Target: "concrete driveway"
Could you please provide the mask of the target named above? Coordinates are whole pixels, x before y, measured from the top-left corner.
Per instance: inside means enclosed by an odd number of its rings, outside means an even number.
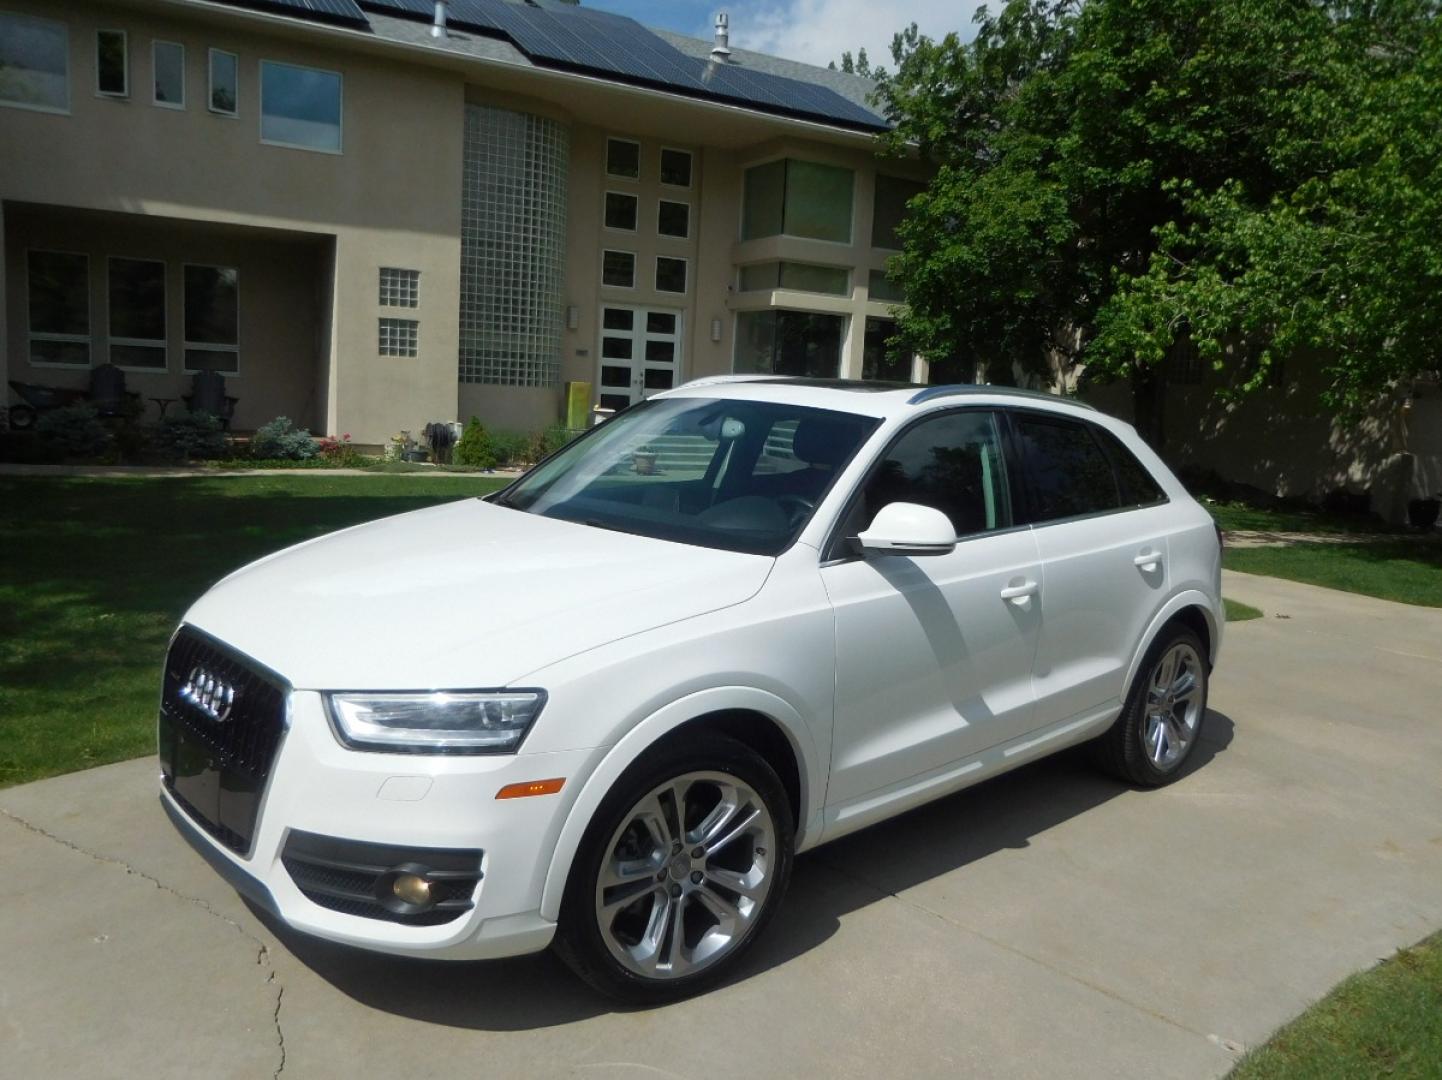
[[[261,922],[175,834],[155,801],[152,761],[126,763],[0,792],[0,1072],[6,1075],[203,1076],[771,1077],[982,1076],[1210,1077],[1226,1072],[1241,1047],[1259,1041],[1345,975],[1442,926],[1442,614],[1261,578],[1228,575],[1228,594],[1264,608],[1268,618],[1232,626],[1215,682],[1205,744],[1186,778],[1161,792],[1135,792],[1097,776],[1074,756],[1041,763],[800,858],[786,906],[742,979],[704,998],[656,1010],[613,1012],[547,955],[487,964],[447,965],[364,955],[293,937]]]

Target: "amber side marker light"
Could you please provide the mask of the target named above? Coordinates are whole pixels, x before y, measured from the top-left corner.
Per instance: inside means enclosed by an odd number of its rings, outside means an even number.
[[[565,781],[564,777],[510,784],[500,789],[496,796],[497,800],[547,795],[558,793],[562,788]]]

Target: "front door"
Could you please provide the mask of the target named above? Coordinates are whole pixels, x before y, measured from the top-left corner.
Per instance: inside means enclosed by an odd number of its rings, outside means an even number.
[[[601,408],[618,411],[640,400],[679,384],[682,359],[682,311],[606,304],[602,307],[597,389],[597,403]]]

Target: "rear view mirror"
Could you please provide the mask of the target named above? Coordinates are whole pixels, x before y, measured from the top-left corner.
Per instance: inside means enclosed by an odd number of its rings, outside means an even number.
[[[860,533],[857,538],[864,552],[871,554],[922,556],[947,554],[956,547],[956,534],[950,518],[935,508],[912,503],[895,502],[887,505],[877,514],[869,529]]]

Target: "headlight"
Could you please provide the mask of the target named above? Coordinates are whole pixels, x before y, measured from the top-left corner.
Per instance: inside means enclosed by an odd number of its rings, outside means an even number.
[[[351,748],[402,753],[457,754],[514,753],[545,703],[545,693],[539,689],[489,692],[362,694],[338,693],[325,696],[340,741]]]

